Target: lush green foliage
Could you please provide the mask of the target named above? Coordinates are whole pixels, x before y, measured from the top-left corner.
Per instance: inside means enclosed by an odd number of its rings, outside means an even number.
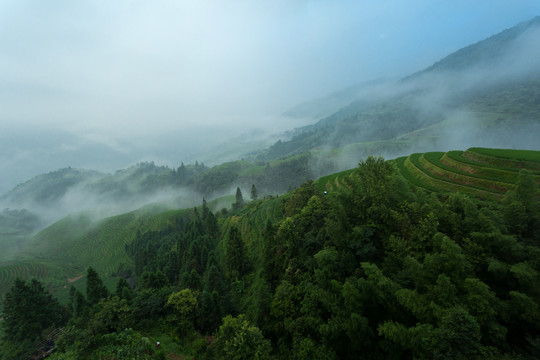
[[[3,359],[19,359],[29,355],[33,350],[33,343],[39,339],[43,331],[49,328],[62,325],[66,319],[66,314],[56,299],[51,296],[43,287],[40,282],[35,279],[28,283],[23,280],[16,279],[12,288],[6,294],[2,312],[2,325],[3,333],[2,344],[0,349]]]
[[[215,353],[217,358],[222,359],[240,360],[244,359],[263,360],[267,360],[271,359],[271,347],[270,342],[266,339],[258,328],[250,324],[245,315],[241,315],[235,318],[229,315],[223,318],[223,323],[220,327],[217,333],[217,340],[215,344]]]
[[[369,156],[353,171],[306,183],[287,196],[251,201],[226,214],[214,215],[204,200],[202,207],[187,211],[151,227],[139,227],[125,249],[132,260],[135,285],[122,278],[114,292],[105,292],[96,271],[88,268],[86,295],[72,287],[68,309],[71,317],[53,358],[94,358],[98,356],[120,358],[158,358],[165,355],[144,334],[152,329],[172,338],[184,354],[190,354],[200,359],[269,359],[277,357],[285,359],[374,359],[401,358],[434,359],[534,358],[540,354],[540,205],[536,194],[538,186],[530,172],[520,172],[502,201],[485,201],[459,194],[432,194],[411,185],[393,163]],[[32,344],[23,340],[4,341],[4,349],[28,349]],[[49,325],[33,324],[38,334]]]

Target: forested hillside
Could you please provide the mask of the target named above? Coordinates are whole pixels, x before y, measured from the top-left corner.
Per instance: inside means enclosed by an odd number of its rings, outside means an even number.
[[[187,354],[199,359],[305,359],[409,359],[531,359],[540,357],[540,292],[538,274],[540,270],[540,207],[534,177],[526,171],[517,175],[515,187],[497,200],[482,200],[457,193],[433,193],[409,183],[393,163],[370,156],[351,173],[306,183],[285,196],[254,200],[244,205],[237,200],[235,210],[212,212],[206,203],[152,229],[140,228],[125,248],[134,265],[132,276],[107,289],[94,269],[86,271],[86,289],[72,288],[66,307],[46,300],[56,310],[35,308],[50,295],[36,282],[17,281],[5,297],[2,353],[5,359],[18,359],[33,350],[34,340],[60,326],[63,330],[51,359],[140,358],[163,358]],[[158,350],[156,341],[163,342]]]
[[[85,212],[90,213],[93,218],[98,219],[135,210],[150,203],[159,203],[173,209],[190,207],[200,204],[201,198],[214,199],[231,193],[238,185],[247,194],[255,183],[260,196],[282,193],[320,175],[335,171],[336,167],[331,161],[321,161],[321,157],[306,153],[288,158],[266,162],[257,162],[240,160],[209,167],[201,163],[181,165],[176,169],[157,165],[152,162],[141,163],[111,174],[67,168],[38,176],[22,184],[0,197],[0,206],[5,209],[0,214],[0,249],[4,249],[0,255],[0,265],[12,261],[32,244],[32,237],[40,230],[73,213]]]
[[[290,187],[294,187],[313,177],[315,159],[310,154],[306,153],[301,155],[273,161],[257,162],[238,160],[210,167],[198,162],[173,168],[157,165],[152,162],[139,163],[126,169],[119,170],[112,174],[107,174],[70,168],[62,169],[38,176],[18,186],[0,198],[2,204],[9,207],[54,208],[70,205],[78,210],[84,210],[84,208],[75,208],[74,202],[87,202],[90,208],[100,202],[134,202],[138,199],[148,201],[167,191],[173,196],[187,196],[188,192],[202,196],[210,197],[228,191],[238,184],[247,189],[254,183],[258,184],[262,194],[284,192]]]

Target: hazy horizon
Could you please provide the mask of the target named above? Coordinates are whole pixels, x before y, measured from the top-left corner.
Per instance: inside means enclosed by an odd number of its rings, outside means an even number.
[[[136,1],[104,2],[77,1],[5,1],[0,4],[0,36],[2,47],[0,54],[0,164],[4,175],[0,185],[0,194],[38,174],[69,166],[108,171],[146,160],[173,166],[196,159],[208,161],[203,154],[225,140],[235,137],[263,145],[269,141],[268,135],[304,125],[310,120],[284,118],[281,114],[298,104],[376,78],[397,79],[421,70],[462,47],[472,44],[540,14],[540,5],[537,1],[413,2],[384,1],[373,3],[362,1],[276,1],[267,3],[243,1],[215,4],[208,1],[159,1],[150,2]],[[223,159],[215,158],[216,163],[232,157],[238,149],[230,149],[230,154],[222,152]]]

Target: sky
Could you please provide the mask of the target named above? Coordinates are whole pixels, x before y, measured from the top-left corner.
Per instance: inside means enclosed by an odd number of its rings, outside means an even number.
[[[540,14],[539,0],[379,0],[280,0],[264,1],[242,0],[216,1],[204,0],[77,0],[0,0],[0,168],[11,175],[8,182],[0,185],[0,193],[29,176],[67,166],[90,167],[107,170],[141,160],[181,161],[183,156],[176,154],[173,159],[156,150],[167,139],[166,149],[171,149],[176,137],[178,147],[187,154],[190,146],[200,145],[224,135],[259,129],[281,131],[301,124],[279,116],[294,105],[358,83],[380,78],[397,79],[420,70],[458,49],[481,40]],[[111,149],[120,155],[117,161],[108,160],[103,148]],[[199,138],[201,131],[208,133],[208,138]],[[135,147],[135,143],[152,145]],[[71,151],[71,157],[61,157]]]

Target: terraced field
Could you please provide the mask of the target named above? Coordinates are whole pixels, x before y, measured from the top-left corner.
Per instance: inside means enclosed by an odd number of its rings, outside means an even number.
[[[10,284],[17,278],[21,278],[27,280],[32,278],[41,279],[47,276],[48,272],[47,266],[42,263],[17,263],[5,266],[0,269],[0,292],[4,292],[8,289]]]
[[[350,179],[353,173],[354,169],[351,169],[319,178],[314,184],[319,188],[320,191],[334,191],[339,188],[349,187]]]
[[[474,148],[463,151],[435,152],[418,153],[392,160],[403,177],[413,185],[434,192],[458,192],[483,199],[500,200],[509,191],[514,189],[520,177],[520,171],[527,170],[539,186],[540,184],[540,151]],[[330,191],[349,186],[353,170],[349,170],[319,178],[314,184],[322,191]],[[536,191],[540,197],[540,189]]]
[[[463,156],[470,159],[490,166],[507,168],[512,169],[525,169],[540,174],[540,151],[502,149],[476,148],[472,148],[464,152]]]
[[[275,225],[282,217],[282,199],[279,197],[273,197],[264,201],[257,200],[249,203],[241,209],[238,210],[238,216],[235,215],[224,217],[219,220],[224,234],[227,234],[231,226],[237,226],[240,231],[245,242],[250,250],[254,247],[254,241],[261,239],[261,234],[265,227],[268,220]]]
[[[463,151],[417,153],[406,157],[399,158],[395,160],[397,167],[406,180],[415,185],[431,191],[444,192],[458,192],[485,199],[498,200],[502,198],[506,192],[514,189],[522,170],[527,170],[533,177],[536,183],[540,185],[540,151],[534,151],[499,149],[473,148]]]

